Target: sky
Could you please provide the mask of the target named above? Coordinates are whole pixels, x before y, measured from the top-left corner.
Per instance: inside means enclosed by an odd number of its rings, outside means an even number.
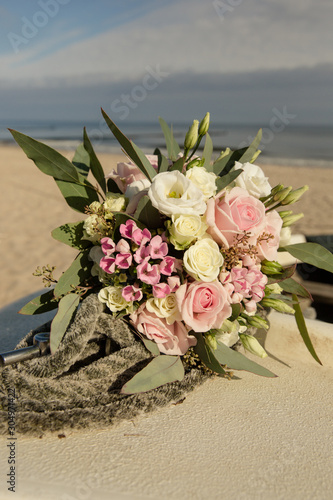
[[[186,121],[201,117],[209,110],[215,122],[232,124],[251,123],[270,123],[278,114],[282,120],[298,124],[333,125],[333,2],[328,0],[197,0],[20,0],[2,0],[0,10],[0,121],[37,119],[99,121],[101,106],[118,123],[122,121],[155,121],[159,115],[170,121]]]

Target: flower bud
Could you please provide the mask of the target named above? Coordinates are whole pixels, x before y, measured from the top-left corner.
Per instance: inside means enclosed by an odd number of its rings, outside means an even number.
[[[291,226],[293,224],[303,217],[304,217],[304,214],[302,213],[298,213],[300,214],[295,214],[288,216],[283,219],[283,228]]]
[[[199,136],[203,136],[208,132],[210,121],[210,114],[208,111],[205,116],[201,121],[199,127]]]
[[[244,348],[253,354],[263,358],[267,357],[267,353],[254,336],[246,334],[240,334],[239,336]]]
[[[302,187],[292,191],[287,195],[289,196],[284,197],[283,202],[282,200],[282,205],[285,205],[292,204],[299,200],[304,193],[310,188],[308,187],[310,186],[306,185]]]
[[[273,195],[273,196],[279,192],[283,189],[284,189],[284,186],[281,184],[279,184],[272,188],[271,194]]]
[[[267,298],[262,299],[261,304],[265,307],[269,307],[274,309],[278,311],[279,312],[293,314],[295,313],[294,309],[285,302],[279,299],[275,299],[267,297]]]
[[[217,349],[217,342],[214,334],[208,333],[210,334],[206,334],[205,337],[206,341],[209,346],[213,351]]]
[[[289,194],[292,190],[292,187],[290,186],[285,188],[284,188],[276,193],[273,198],[275,202],[279,202],[281,203]]]
[[[284,218],[293,214],[293,211],[291,210],[286,210],[284,211],[279,211],[279,214],[282,219],[284,219]]]
[[[185,137],[184,146],[186,150],[192,149],[195,145],[198,139],[198,131],[199,121],[197,120],[193,120],[193,124],[190,127]]]
[[[224,151],[221,151],[221,153],[219,157],[217,158],[216,162],[222,159],[230,154],[231,150],[228,146]]]
[[[261,269],[259,270],[265,274],[271,275],[274,274],[281,274],[284,270],[281,264],[276,261],[273,261],[263,260],[261,264]]]
[[[263,328],[267,330],[268,330],[269,326],[268,322],[264,319],[261,317],[257,315],[250,316],[242,314],[244,315],[241,316],[245,319],[246,319],[248,325],[259,329]]]

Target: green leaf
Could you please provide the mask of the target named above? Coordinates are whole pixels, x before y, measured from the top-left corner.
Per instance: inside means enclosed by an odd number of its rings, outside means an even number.
[[[83,144],[80,144],[76,150],[74,156],[72,160],[72,162],[78,171],[83,177],[87,177],[89,173],[90,169],[90,159],[88,154],[86,150],[85,149]]]
[[[83,185],[66,181],[55,179],[55,181],[66,201],[69,206],[75,210],[85,214],[85,207],[94,201],[99,201],[98,195],[94,188],[93,188],[88,185]]]
[[[34,161],[37,167],[44,173],[60,180],[72,182],[80,182],[79,175],[74,165],[66,158],[52,148],[21,133],[11,129],[9,129],[15,140],[29,158]]]
[[[84,130],[84,147],[88,154],[90,159],[90,163],[91,171],[94,177],[101,187],[104,193],[106,192],[106,184],[105,175],[102,167],[96,155],[90,140],[88,136],[85,127]]]
[[[252,361],[242,354],[228,347],[224,344],[218,341],[217,342],[217,348],[214,352],[215,357],[221,364],[225,364],[231,369],[248,371],[261,376],[268,377],[276,377],[276,375],[267,369],[256,363]]]
[[[316,243],[309,242],[305,243],[301,243],[290,245],[285,246],[282,250],[289,252],[292,256],[301,261],[327,271],[333,273],[333,254],[328,250],[322,246]]]
[[[81,222],[69,223],[63,225],[53,230],[51,234],[54,239],[79,250],[83,250],[89,246],[91,246],[91,242],[85,240],[81,240],[83,233],[83,227],[84,223],[82,220]]]
[[[295,273],[296,269],[296,264],[286,268],[279,274],[276,274],[268,275],[268,284],[278,283],[282,282],[287,279],[288,279]]]
[[[213,143],[211,138],[209,134],[207,133],[206,132],[205,140],[205,144],[203,152],[202,157],[205,161],[203,166],[204,166],[207,171],[212,172],[213,170],[213,166],[211,163],[211,159],[213,151]]]
[[[158,157],[158,166],[159,164],[158,171],[159,173],[168,171],[169,166],[169,162],[168,160],[161,152],[157,147],[154,152]]]
[[[257,151],[261,141],[262,137],[262,129],[259,129],[259,130],[255,138],[248,148],[246,150],[242,156],[237,160],[241,163],[246,163],[251,161],[253,156],[256,152]]]
[[[108,192],[117,193],[123,194],[121,190],[113,179],[109,178],[107,180],[107,190]]]
[[[309,291],[301,284],[292,278],[287,278],[279,283],[279,286],[286,292],[298,295],[299,296],[313,300],[313,299]]]
[[[74,288],[82,283],[91,276],[92,261],[89,260],[88,256],[89,252],[85,251],[80,253],[70,266],[62,275],[59,279],[55,287],[54,292],[55,297],[59,297],[69,292],[73,291],[73,286]]]
[[[224,158],[218,159],[216,160],[213,165],[213,171],[216,175],[220,175],[220,173],[224,170],[234,154],[234,151],[230,151],[230,152],[223,157]]]
[[[201,333],[196,335],[197,340],[197,344],[193,348],[194,351],[205,365],[208,368],[216,373],[225,374],[225,371],[220,364],[207,344],[203,335]]]
[[[184,166],[184,157],[180,157],[174,162],[170,168],[170,171],[174,171],[177,170],[181,173],[182,173]]]
[[[159,356],[160,354],[160,352],[156,343],[155,342],[143,337],[141,339],[143,342],[148,351],[149,351],[155,356]]]
[[[238,304],[232,304],[231,306],[232,310],[232,314],[230,318],[228,318],[230,322],[231,321],[235,321],[239,316],[242,311],[242,307],[240,303],[236,303]]]
[[[237,178],[243,171],[242,169],[236,169],[238,170],[231,171],[223,176],[216,179],[216,184],[218,192],[225,188],[227,186]]]
[[[52,355],[56,351],[66,331],[79,304],[80,300],[79,295],[75,294],[68,294],[61,299],[59,303],[59,308],[57,313],[53,320],[51,325],[50,338],[50,350]]]
[[[322,365],[320,360],[316,353],[310,338],[306,325],[302,311],[299,302],[298,298],[294,293],[292,296],[294,303],[295,317],[298,328],[303,340],[305,345],[312,356],[318,363]]]
[[[138,373],[123,386],[121,390],[121,394],[132,394],[144,392],[154,389],[168,383],[176,381],[181,381],[184,377],[184,368],[179,356],[159,355],[152,360],[145,368]]]
[[[134,215],[135,218],[141,222],[146,226],[152,229],[155,229],[163,226],[159,211],[152,205],[150,198],[145,194],[140,200],[138,204],[137,209]]]
[[[102,108],[102,113],[105,120],[109,128],[115,137],[123,148],[126,153],[146,176],[151,181],[156,174],[154,169],[142,151],[131,141],[126,137],[109,117]]]
[[[174,161],[178,158],[177,157],[180,152],[180,148],[178,144],[174,138],[172,128],[169,128],[169,127],[165,121],[160,117],[159,116],[159,121],[162,131],[164,135],[169,158],[173,161]]]
[[[58,302],[55,298],[53,289],[41,295],[36,297],[26,304],[19,312],[19,314],[29,315],[40,314],[50,311],[58,307]]]

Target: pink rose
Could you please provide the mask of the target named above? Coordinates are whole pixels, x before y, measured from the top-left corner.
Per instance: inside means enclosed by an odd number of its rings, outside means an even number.
[[[265,220],[266,224],[263,230],[264,233],[267,233],[273,236],[273,238],[265,239],[261,240],[258,245],[258,256],[261,260],[266,259],[272,261],[277,259],[277,251],[279,247],[280,238],[280,234],[282,227],[283,222],[280,216],[277,211],[273,210],[266,215]]]
[[[130,316],[132,322],[139,332],[145,335],[149,339],[155,341],[160,351],[165,354],[172,355],[184,355],[190,347],[196,345],[197,340],[194,336],[189,336],[186,327],[182,322],[176,321],[172,324],[169,325],[164,318],[158,318],[155,314],[150,312],[145,308],[137,311]]]
[[[221,191],[215,198],[210,198],[207,203],[206,222],[210,226],[207,231],[218,244],[227,248],[235,244],[235,237],[246,232],[250,233],[250,236],[256,237],[262,232],[265,225],[265,208],[264,204],[254,197],[249,195],[247,191],[241,188],[235,187],[229,192],[225,190]]]
[[[196,281],[190,284],[182,284],[176,292],[176,296],[179,309],[181,312],[183,321],[196,332],[204,332],[208,331],[212,328],[220,328],[224,320],[228,318],[232,313],[232,311],[227,293],[221,283],[216,281],[210,283]]]

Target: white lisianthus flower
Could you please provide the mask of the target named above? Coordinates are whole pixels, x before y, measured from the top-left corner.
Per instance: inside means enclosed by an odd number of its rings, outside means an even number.
[[[127,310],[127,312],[131,312],[130,309],[134,306],[123,298],[122,293],[122,287],[110,286],[101,289],[98,295],[100,302],[105,303],[109,309],[113,312],[118,312],[123,310]]]
[[[197,215],[172,215],[171,218],[172,222],[169,226],[169,233],[170,241],[174,246],[178,250],[183,250],[187,248],[194,240],[199,239],[203,236],[208,226],[204,221],[204,218]]]
[[[125,208],[126,204],[125,196],[119,193],[113,193],[109,192],[107,193],[106,194],[106,198],[103,204],[104,208],[106,212],[116,212],[121,211]]]
[[[216,332],[215,339],[220,342],[224,344],[228,347],[232,347],[239,339],[239,333],[243,332],[243,328],[237,320],[231,321],[227,319],[223,323],[220,329]],[[246,331],[246,326],[245,329]]]
[[[290,244],[291,238],[291,229],[288,225],[287,227],[282,228],[280,233],[279,246],[282,247],[286,246],[286,245]]]
[[[149,189],[148,194],[153,206],[162,213],[169,216],[174,215],[181,214],[202,215],[206,210],[206,205],[203,194],[199,188],[182,174],[176,170],[169,172],[163,172],[156,175]]]
[[[216,193],[217,189],[215,181],[217,177],[213,172],[209,172],[203,167],[196,166],[186,171],[186,177],[192,181],[202,192],[206,200],[211,197],[213,197]]]
[[[107,226],[100,217],[96,214],[91,214],[93,215],[88,216],[84,222],[83,229],[83,235],[82,239],[91,241],[91,242],[95,243],[99,242],[102,237],[100,234],[107,231]]]
[[[131,200],[134,196],[143,191],[148,189],[152,183],[146,178],[135,181],[128,185],[125,193],[125,197]]]
[[[176,297],[174,293],[172,293],[163,298],[152,298],[148,299],[146,303],[146,307],[148,311],[153,313],[160,318],[165,318],[167,323],[168,324],[172,324],[176,321],[181,321],[181,316],[180,312],[178,308]]]
[[[216,280],[220,272],[220,268],[223,264],[224,260],[217,243],[211,238],[207,237],[199,240],[187,250],[185,251],[183,260],[184,268],[190,276],[199,281],[210,282]]]
[[[250,195],[259,198],[267,196],[271,193],[271,187],[262,169],[258,166],[247,162],[243,164],[239,162],[235,162],[235,164],[233,168],[234,170],[243,169],[243,172],[234,180],[235,186],[240,187],[247,190]]]

